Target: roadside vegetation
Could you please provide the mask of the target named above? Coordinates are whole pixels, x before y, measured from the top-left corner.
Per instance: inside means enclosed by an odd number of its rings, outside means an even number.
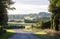
[[[43,39],[60,39],[60,31],[56,31],[55,29],[51,29],[51,25],[50,21],[43,21],[39,22],[34,25],[33,26],[33,27],[28,28],[30,27],[26,28],[25,29],[25,30],[31,32],[38,37],[42,38]]]
[[[5,26],[7,26],[8,18],[8,14],[7,13],[8,11],[6,10],[12,10],[16,8],[10,6],[15,3],[11,0],[0,0],[0,39],[8,39],[8,37],[9,37],[14,34],[11,32],[7,32]]]
[[[31,32],[36,36],[42,39],[60,39],[60,31],[56,31],[51,29],[43,29],[45,30],[41,29],[24,29],[27,31]]]
[[[60,32],[59,32],[52,30],[47,29],[43,31],[47,34],[38,34],[40,33],[36,34],[35,35],[43,39],[60,39]],[[48,30],[48,31],[47,32],[47,30]]]
[[[13,32],[15,31],[11,30],[6,30],[6,32],[4,34],[0,35],[0,39],[7,39],[14,34]]]

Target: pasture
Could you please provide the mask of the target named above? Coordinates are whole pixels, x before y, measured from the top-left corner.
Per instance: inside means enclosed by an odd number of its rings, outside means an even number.
[[[36,23],[31,23],[19,22],[8,22],[8,27],[6,28],[13,28],[11,29],[16,28],[14,29],[19,28],[25,28],[25,26],[30,26]]]

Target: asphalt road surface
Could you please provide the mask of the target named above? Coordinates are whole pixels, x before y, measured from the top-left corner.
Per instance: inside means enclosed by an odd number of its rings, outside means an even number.
[[[7,39],[42,39],[34,35],[30,32],[28,32],[22,29],[14,29],[15,33],[14,31],[15,34]]]

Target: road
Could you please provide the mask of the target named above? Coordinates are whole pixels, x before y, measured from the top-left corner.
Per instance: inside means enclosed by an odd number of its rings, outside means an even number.
[[[30,32],[28,32],[22,29],[14,29],[15,33],[14,35],[8,38],[9,39],[42,39],[34,35]]]

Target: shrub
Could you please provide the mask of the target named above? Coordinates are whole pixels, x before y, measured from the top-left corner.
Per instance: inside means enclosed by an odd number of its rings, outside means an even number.
[[[26,27],[22,26],[8,26],[5,28],[10,29],[17,29],[21,28],[21,29]]]
[[[3,28],[5,27],[0,26],[0,35],[2,35],[7,31]]]
[[[42,22],[37,23],[35,27],[41,29],[39,28],[44,29],[49,29],[50,27],[50,21],[44,22],[45,21],[40,21]]]

